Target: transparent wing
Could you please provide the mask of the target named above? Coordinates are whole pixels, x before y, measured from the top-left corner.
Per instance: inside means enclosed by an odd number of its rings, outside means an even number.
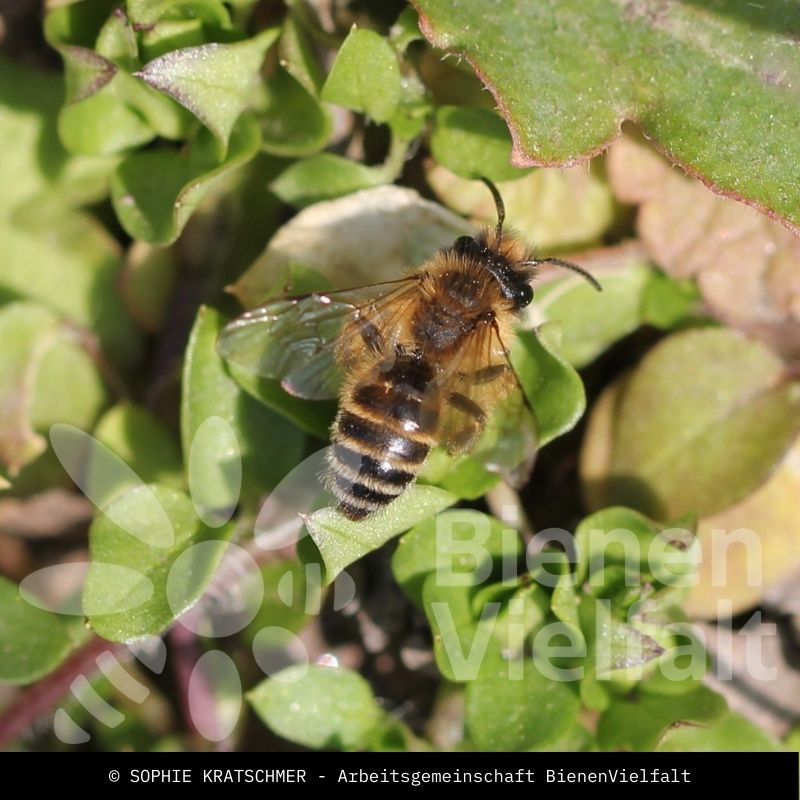
[[[478,329],[463,346],[450,373],[441,377],[444,389],[437,439],[453,455],[471,453],[481,461],[488,470],[499,473],[513,486],[523,485],[530,473],[537,446],[536,423],[534,415],[508,357],[508,351],[495,325],[485,325]]]
[[[337,396],[341,378],[337,368],[336,347],[341,335],[362,337],[365,346],[374,352],[381,347],[396,303],[417,289],[416,278],[410,277],[399,281],[334,292],[322,292],[287,298],[276,299],[243,314],[226,325],[220,333],[217,344],[219,354],[231,363],[267,378],[279,380],[286,392],[307,399],[329,399]]]

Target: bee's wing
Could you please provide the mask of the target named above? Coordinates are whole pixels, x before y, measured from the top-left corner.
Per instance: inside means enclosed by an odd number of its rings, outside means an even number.
[[[442,405],[436,439],[453,455],[472,453],[491,471],[500,473],[506,481],[517,487],[526,481],[532,467],[537,445],[537,431],[535,417],[523,390],[496,325],[488,324],[477,329],[465,343],[447,373],[441,376]]]
[[[336,345],[344,326],[362,316],[370,320],[371,345],[373,349],[388,324],[389,311],[400,295],[416,289],[418,281],[410,277],[399,281],[334,292],[321,292],[273,300],[243,314],[226,325],[220,333],[217,344],[218,352],[228,361],[264,377],[280,380],[282,387],[291,394],[308,399],[331,399],[337,396],[340,380],[339,371],[336,367]],[[362,326],[348,326],[347,335],[358,335]]]

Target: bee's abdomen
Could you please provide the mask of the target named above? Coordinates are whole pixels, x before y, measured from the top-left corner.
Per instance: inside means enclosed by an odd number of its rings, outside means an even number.
[[[434,412],[426,401],[426,390],[431,378],[430,369],[419,359],[408,356],[398,356],[395,364],[376,381],[354,387],[341,398],[340,409],[332,428],[332,447],[329,457],[330,471],[329,488],[338,501],[338,510],[352,520],[364,519],[385,507],[403,493],[419,472],[434,442],[433,434],[437,420]]]

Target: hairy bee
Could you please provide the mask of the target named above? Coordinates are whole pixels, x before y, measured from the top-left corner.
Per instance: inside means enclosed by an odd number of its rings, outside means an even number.
[[[224,358],[267,377],[279,379],[287,392],[308,399],[339,398],[339,409],[331,429],[328,484],[342,514],[353,520],[363,520],[394,501],[416,478],[433,446],[444,446],[451,455],[471,452],[497,404],[521,387],[508,355],[521,312],[533,299],[532,281],[539,265],[548,262],[576,271],[600,290],[595,278],[576,265],[555,258],[537,259],[521,241],[503,230],[505,211],[495,184],[485,179],[497,206],[497,226],[473,236],[462,236],[409,275],[395,281],[348,290],[310,294],[273,300],[236,318],[223,329],[217,346]],[[523,413],[530,413],[526,403],[519,403]]]

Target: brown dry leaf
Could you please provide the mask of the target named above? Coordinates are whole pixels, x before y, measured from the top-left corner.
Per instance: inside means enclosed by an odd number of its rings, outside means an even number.
[[[0,530],[0,575],[19,581],[30,572],[30,555],[24,542]]]
[[[50,489],[26,499],[7,498],[0,500],[0,530],[23,538],[40,539],[58,536],[81,524],[89,524],[93,515],[93,506],[84,496],[62,489]]]
[[[800,718],[800,672],[793,666],[784,646],[779,630],[773,622],[759,621],[754,615],[743,628],[735,631],[725,624],[715,625],[701,623],[696,626],[715,665],[706,678],[707,685],[724,696],[733,711],[739,712],[774,736],[782,738],[790,732],[793,721]]]
[[[797,534],[800,518],[800,439],[798,439],[777,470],[765,484],[742,501],[723,511],[700,520],[697,533],[703,550],[698,584],[691,589],[684,608],[693,616],[705,618],[726,617],[729,613],[736,614],[759,603],[767,590],[780,582],[800,565],[800,538]]]
[[[620,201],[639,205],[638,231],[651,259],[671,275],[696,280],[710,312],[724,323],[741,329],[765,341],[787,357],[800,358],[800,239],[785,227],[745,204],[715,195],[698,180],[689,177],[658,154],[645,142],[626,135],[611,146],[608,155],[608,172],[612,187]]]

